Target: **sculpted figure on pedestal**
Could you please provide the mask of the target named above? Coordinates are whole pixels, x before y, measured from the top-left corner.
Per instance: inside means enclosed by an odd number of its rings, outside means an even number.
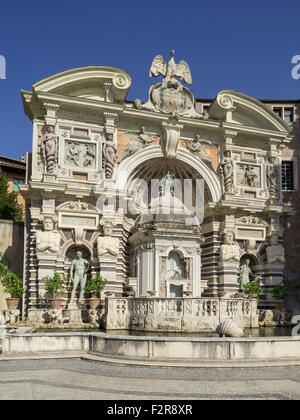
[[[243,287],[253,279],[254,281],[258,281],[262,278],[260,277],[262,276],[253,274],[252,270],[250,266],[250,259],[247,259],[241,264],[240,269],[240,290],[243,291]]]
[[[43,140],[42,140],[45,164],[46,166],[46,171],[49,173],[53,173],[56,159],[56,152],[57,144],[55,132],[55,127],[50,125],[46,125],[44,131]]]
[[[111,179],[113,175],[114,170],[117,160],[117,149],[114,143],[113,138],[113,134],[111,133],[107,133],[106,136],[106,143],[105,143],[103,152],[104,162],[105,176],[107,179]]]
[[[43,221],[43,227],[44,231],[37,231],[35,235],[36,239],[36,248],[38,252],[45,253],[49,253],[58,254],[60,246],[60,236],[58,232],[53,232],[54,228],[54,220],[50,217],[45,217]]]
[[[234,244],[234,233],[231,231],[225,231],[224,234],[224,243],[225,244],[221,245],[220,252],[220,260],[223,261],[234,261],[238,262],[240,259],[240,250],[239,246]]]
[[[271,245],[266,248],[267,260],[269,264],[279,263],[280,264],[284,264],[285,262],[285,255],[284,248],[283,246],[278,244],[278,236],[276,235],[272,235],[270,239],[270,244]]]
[[[170,195],[174,196],[174,184],[175,176],[173,172],[169,171],[161,178],[159,186],[159,195],[161,196]]]
[[[83,258],[82,259],[82,254],[81,250],[76,252],[76,257],[73,261],[71,265],[70,272],[71,279],[73,282],[73,288],[71,296],[70,304],[74,303],[73,302],[78,285],[80,284],[80,288],[81,288],[79,301],[83,300],[84,293],[87,280],[87,273],[89,265],[89,262]]]
[[[103,230],[104,236],[100,237],[99,236],[97,240],[98,252],[98,257],[101,257],[105,255],[109,255],[115,257],[117,257],[119,253],[119,239],[111,236],[113,232],[113,226],[112,222],[106,221],[105,221],[103,225]]]
[[[225,150],[223,158],[220,166],[222,177],[223,177],[224,187],[225,192],[230,192],[232,188],[233,182],[233,163],[231,157],[231,153],[229,150]]]

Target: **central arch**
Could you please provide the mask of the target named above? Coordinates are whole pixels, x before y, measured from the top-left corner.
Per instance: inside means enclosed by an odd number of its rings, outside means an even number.
[[[170,167],[176,168],[182,162],[182,169],[188,174],[194,173],[193,177],[204,179],[206,185],[209,193],[209,201],[216,203],[221,199],[221,187],[216,174],[211,170],[198,158],[185,149],[179,148],[177,151],[176,159],[165,159],[166,164]],[[146,147],[140,151],[122,161],[117,169],[115,175],[116,187],[120,190],[126,190],[128,184],[132,178],[138,174],[145,163],[151,161],[164,158],[162,150],[160,146],[152,146],[150,147]]]

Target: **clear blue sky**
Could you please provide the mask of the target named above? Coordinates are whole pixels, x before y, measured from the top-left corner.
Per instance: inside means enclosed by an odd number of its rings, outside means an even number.
[[[154,82],[148,78],[149,67],[154,56],[161,53],[167,59],[170,50],[175,48],[175,61],[185,60],[190,64],[193,80],[192,89],[196,97],[215,97],[219,90],[230,89],[258,98],[300,98],[300,81],[291,78],[292,56],[300,54],[300,0],[262,0],[258,1],[232,0],[182,0],[139,1],[135,0],[88,0],[82,1],[54,0],[43,2],[34,0],[22,1],[3,1],[0,10],[0,55],[5,56],[7,64],[7,80],[0,80],[0,137],[1,145],[0,154],[16,158],[27,151],[31,151],[32,124],[24,114],[20,94],[21,89],[29,90],[34,83],[48,76],[70,68],[91,65],[108,65],[123,68],[129,72],[133,80],[128,99],[132,100],[138,97],[146,101],[149,85]]]

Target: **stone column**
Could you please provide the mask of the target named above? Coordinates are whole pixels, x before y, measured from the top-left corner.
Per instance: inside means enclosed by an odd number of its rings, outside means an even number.
[[[158,295],[160,290],[156,290],[155,277],[155,257],[154,246],[151,242],[140,246],[141,260],[139,278],[139,295],[142,296],[147,294],[149,290],[154,291],[155,289]]]

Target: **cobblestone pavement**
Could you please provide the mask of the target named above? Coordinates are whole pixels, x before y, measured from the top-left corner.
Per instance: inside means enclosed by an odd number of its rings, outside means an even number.
[[[224,399],[300,399],[300,367],[281,367],[250,369],[200,369],[137,367],[115,365],[78,360],[44,360],[34,361],[0,361],[0,400],[15,400],[19,399],[32,400],[72,399],[123,400],[158,400],[171,399],[175,400]]]

